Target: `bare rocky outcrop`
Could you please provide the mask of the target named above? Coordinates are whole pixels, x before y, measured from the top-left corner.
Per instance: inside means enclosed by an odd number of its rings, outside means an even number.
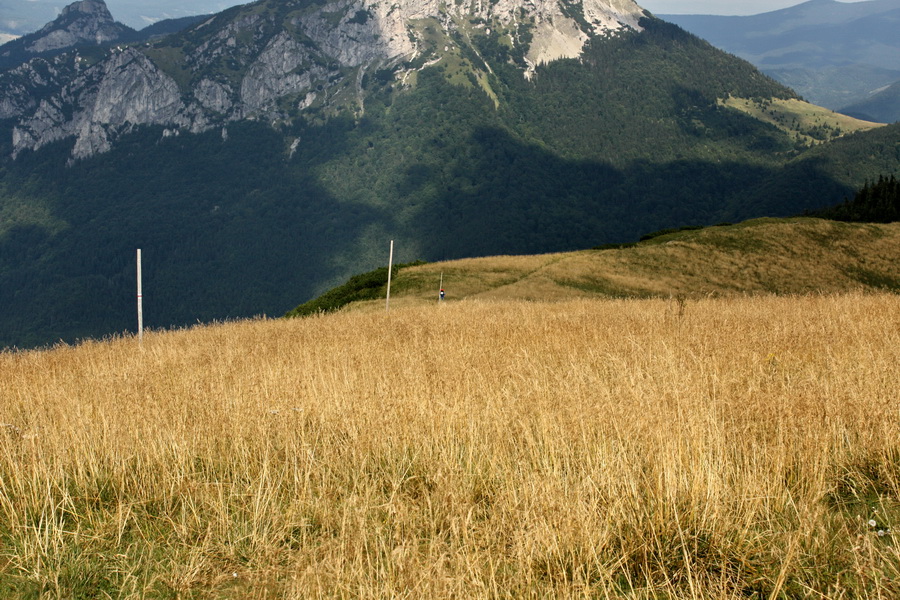
[[[245,109],[252,113],[271,105],[279,98],[288,94],[295,94],[308,91],[316,78],[323,77],[327,74],[326,70],[314,64],[308,50],[284,31],[273,38],[249,69],[241,84],[240,97]]]
[[[562,58],[578,57],[590,36],[613,34],[626,28],[638,29],[643,10],[631,0],[584,0],[578,3],[561,0],[470,0],[448,3],[437,0],[333,0],[321,5],[289,0],[256,4],[226,20],[213,18],[193,28],[197,45],[181,43],[155,55],[146,46],[116,49],[94,66],[85,67],[76,56],[65,69],[32,62],[0,76],[0,117],[18,120],[13,135],[14,153],[41,147],[56,140],[75,137],[73,159],[107,151],[119,135],[141,125],[162,125],[174,131],[201,131],[239,119],[266,116],[274,121],[282,117],[286,97],[295,110],[304,110],[335,95],[339,85],[350,86],[353,108],[361,113],[365,103],[364,74],[390,68],[403,81],[403,71],[439,63],[455,43],[465,43],[476,35],[505,35],[506,43],[519,44],[528,67],[522,71],[527,78],[537,65]],[[57,21],[89,14],[95,24],[113,21],[101,0],[83,0],[68,7]],[[99,41],[105,38],[103,27],[64,30]],[[180,56],[181,64],[155,64],[152,56]],[[57,36],[42,42],[47,49],[63,37]],[[421,57],[418,67],[411,62]]]
[[[230,111],[233,105],[232,99],[233,91],[228,85],[205,78],[198,83],[193,92],[196,99],[204,109],[220,114],[224,114]]]
[[[114,20],[103,0],[81,0],[64,8],[58,18],[41,29],[35,36],[31,37],[26,45],[26,50],[32,53],[39,53],[66,48],[85,43],[101,44],[118,40],[128,29]]]
[[[136,125],[155,124],[188,126],[192,123],[186,115],[179,88],[173,79],[161,71],[143,54],[132,48],[118,53],[79,76],[56,95],[41,102],[32,115],[24,120],[14,129],[13,140],[16,152],[26,149],[35,149],[57,140],[72,136],[77,138],[72,157],[81,158],[108,150],[115,135]]]

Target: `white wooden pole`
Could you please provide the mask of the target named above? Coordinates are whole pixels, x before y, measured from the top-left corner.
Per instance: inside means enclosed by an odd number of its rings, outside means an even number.
[[[391,284],[392,267],[393,253],[394,241],[391,239],[390,246],[389,262],[388,275],[387,285],[386,306],[386,311],[389,311],[390,292]]]
[[[138,329],[138,338],[142,343],[143,329],[142,297],[142,277],[141,254],[141,249],[137,249],[137,307]]]

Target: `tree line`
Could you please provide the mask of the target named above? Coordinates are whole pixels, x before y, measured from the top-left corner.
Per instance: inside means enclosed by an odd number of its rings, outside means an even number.
[[[864,186],[858,190],[852,199],[846,199],[843,203],[824,210],[811,213],[811,215],[834,220],[850,222],[890,223],[900,221],[900,184],[893,174],[888,177],[881,175],[877,182],[872,183],[866,182]]]

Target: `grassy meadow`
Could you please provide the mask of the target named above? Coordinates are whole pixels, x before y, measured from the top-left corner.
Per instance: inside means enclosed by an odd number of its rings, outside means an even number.
[[[538,255],[483,257],[425,264],[402,269],[393,282],[391,305],[418,306],[434,303],[442,280],[449,300],[492,300],[558,301],[576,298],[694,298],[765,294],[796,295],[830,293],[900,291],[900,223],[880,224],[845,223],[812,218],[771,219],[763,218],[732,225],[673,232],[626,248],[611,248]],[[383,310],[384,300],[352,303],[351,310]]]
[[[778,128],[792,137],[795,141],[808,145],[815,145],[851,133],[883,127],[883,123],[876,123],[858,119],[797,99],[751,99],[731,97],[720,102],[725,106],[738,110]]]
[[[285,320],[257,320],[146,334],[142,343],[127,337],[37,351],[0,353],[0,595],[6,598],[895,598],[900,596],[900,552],[893,529],[900,519],[900,295],[847,293],[832,295],[622,300],[578,299],[553,303],[474,300]]]

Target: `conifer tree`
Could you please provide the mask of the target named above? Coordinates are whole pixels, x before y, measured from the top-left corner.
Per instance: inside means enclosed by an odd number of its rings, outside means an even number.
[[[852,200],[848,200],[837,206],[820,212],[815,215],[830,219],[851,222],[865,222],[886,223],[900,221],[900,185],[893,174],[886,178],[882,174],[876,183],[870,184],[866,182],[862,188],[857,192]]]

